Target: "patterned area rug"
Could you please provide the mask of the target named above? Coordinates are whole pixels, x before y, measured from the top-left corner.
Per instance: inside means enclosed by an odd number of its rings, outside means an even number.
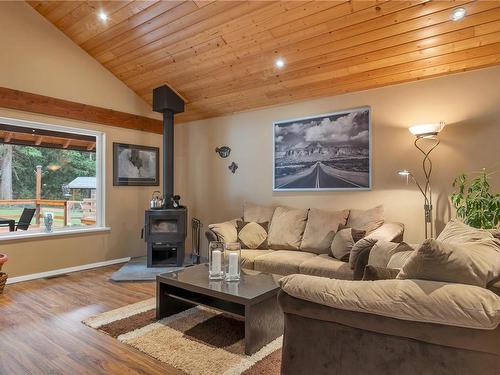
[[[248,375],[278,375],[280,371],[282,338],[278,338],[250,357],[244,354],[244,325],[242,321],[208,308],[196,307],[158,321],[155,318],[155,298],[100,314],[82,322],[88,326],[104,332],[124,343],[130,345],[143,352],[190,375],[222,374],[227,375],[243,374]]]

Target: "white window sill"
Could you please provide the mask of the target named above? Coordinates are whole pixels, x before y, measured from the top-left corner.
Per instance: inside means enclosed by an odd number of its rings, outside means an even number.
[[[8,232],[4,234],[0,234],[0,241],[12,241],[32,239],[41,238],[49,238],[63,236],[83,234],[87,234],[103,232],[110,232],[112,228],[108,227],[92,227],[90,228],[77,228],[73,229],[67,228],[61,229],[57,229],[49,233],[41,231],[39,232],[31,232],[27,231],[25,232],[21,231],[17,232]]]

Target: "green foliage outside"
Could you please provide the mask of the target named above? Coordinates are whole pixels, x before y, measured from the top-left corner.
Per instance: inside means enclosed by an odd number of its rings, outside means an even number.
[[[13,147],[12,170],[12,175],[13,199],[33,199],[35,196],[35,170],[37,165],[42,166],[42,198],[46,199],[61,200],[69,198],[63,194],[62,186],[67,184],[77,177],[91,177],[96,176],[96,168],[95,153],[91,152],[24,146],[17,145]],[[75,199],[79,200],[82,198],[77,195]]]
[[[451,200],[457,212],[457,216],[463,219],[465,223],[476,228],[489,229],[497,227],[500,221],[500,193],[496,193],[490,192],[490,185],[488,181],[492,173],[487,173],[484,168],[477,177],[471,179],[464,173],[458,176],[453,183],[453,187],[457,188],[457,191],[451,195]]]

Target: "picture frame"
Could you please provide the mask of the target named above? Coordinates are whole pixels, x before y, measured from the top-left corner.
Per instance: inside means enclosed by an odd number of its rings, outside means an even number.
[[[113,186],[159,186],[159,148],[155,147],[113,142]]]
[[[305,117],[277,121],[273,123],[273,191],[362,191],[371,190],[372,184],[372,153],[371,130],[371,106],[361,107]]]

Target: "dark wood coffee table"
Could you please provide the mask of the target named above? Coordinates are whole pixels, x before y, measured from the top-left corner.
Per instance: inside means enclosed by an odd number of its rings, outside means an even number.
[[[239,282],[214,281],[208,279],[208,265],[201,264],[176,272],[157,275],[156,310],[156,318],[160,319],[180,312],[198,305],[203,305],[243,318],[245,323],[245,353],[249,355],[256,352],[265,345],[283,334],[283,314],[277,303],[278,281],[282,276],[257,272],[249,270],[242,270],[241,278]]]

